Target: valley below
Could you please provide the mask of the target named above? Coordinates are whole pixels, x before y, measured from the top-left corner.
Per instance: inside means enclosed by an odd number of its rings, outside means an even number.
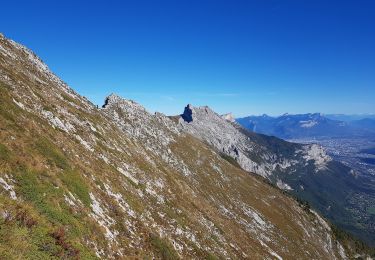
[[[48,66],[30,50],[0,34],[0,259],[7,259],[354,259],[374,255],[371,247],[375,236],[375,192],[374,175],[352,167],[328,148],[328,153],[314,139],[314,144],[292,143],[272,136],[254,133],[241,126],[229,115],[221,116],[209,107],[187,105],[180,115],[167,116],[161,113],[150,114],[141,104],[114,94],[107,96],[101,109],[76,92],[49,70]],[[359,147],[358,153],[369,154],[361,157],[362,163],[371,163],[372,143],[358,146],[347,141],[348,147]],[[336,153],[340,155],[350,151],[343,145]],[[25,250],[18,250],[22,244]]]
[[[92,260],[186,260],[375,260],[375,47],[375,1],[67,1],[2,1],[0,41],[0,260]]]
[[[292,139],[288,141],[297,143],[310,144],[315,143],[324,147],[327,152],[333,159],[342,163],[352,169],[352,175],[359,176],[365,180],[360,187],[355,189],[359,192],[354,192],[350,194],[347,199],[347,203],[346,207],[351,213],[357,221],[357,226],[360,228],[369,230],[371,233],[375,233],[375,162],[375,138],[353,137],[354,138],[344,137],[340,138],[322,137],[317,138],[308,138]],[[366,186],[363,185],[365,182]]]
[[[320,137],[316,138],[305,138],[291,139],[287,141],[298,143],[308,144],[315,143],[319,144],[324,147],[329,155],[336,160],[339,161],[353,169],[356,173],[371,178],[375,178],[375,137],[371,138],[359,137],[352,137],[354,138],[346,137],[339,138],[325,137]]]

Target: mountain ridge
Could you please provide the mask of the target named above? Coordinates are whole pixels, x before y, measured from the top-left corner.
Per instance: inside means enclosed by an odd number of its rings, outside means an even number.
[[[375,136],[375,124],[366,125],[365,122],[361,122],[361,120],[348,120],[348,119],[341,121],[334,119],[336,117],[331,117],[320,113],[309,113],[305,114],[298,114],[292,115],[288,114],[276,117],[266,116],[250,116],[236,119],[242,126],[252,131],[259,133],[270,135],[289,140],[291,139],[319,137],[361,137],[370,135]],[[369,119],[367,120],[371,121],[374,119]]]
[[[332,229],[322,218],[273,187],[268,185],[226,161],[209,146],[182,130],[175,121],[159,113],[152,115],[139,105],[111,94],[102,108],[98,109],[90,102],[76,93],[35,59],[26,48],[0,37],[0,129],[0,254],[7,258],[82,258],[87,259],[142,258],[147,257],[165,259],[188,258],[202,259],[227,258],[298,258],[343,259],[352,254],[351,245],[343,247],[336,239]]]
[[[178,122],[181,129],[214,147],[219,152],[235,160],[238,165],[245,170],[262,176],[275,185],[301,199],[307,201],[322,214],[338,225],[372,243],[375,233],[371,227],[372,215],[352,214],[356,212],[355,205],[351,198],[353,194],[364,199],[359,199],[358,204],[375,202],[375,185],[366,178],[358,175],[350,168],[332,159],[319,144],[309,144],[305,145],[289,142],[273,137],[255,133],[247,130],[236,122],[230,122],[207,107],[194,107],[189,104],[189,113],[191,120],[184,120],[183,114]],[[369,228],[363,229],[355,225],[359,221]],[[319,113],[310,116],[321,117]]]

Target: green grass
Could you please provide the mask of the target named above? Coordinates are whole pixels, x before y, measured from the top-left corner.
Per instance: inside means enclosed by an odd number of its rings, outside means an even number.
[[[48,231],[42,230],[38,233],[34,234],[30,243],[34,248],[36,244],[43,249],[40,250],[54,251],[52,254],[65,259],[67,255],[78,252],[85,259],[91,259],[95,258],[90,250],[81,242],[81,238],[89,235],[91,231],[88,229],[87,224],[83,220],[84,214],[80,212],[74,215],[64,201],[64,194],[65,192],[63,188],[56,188],[50,180],[48,173],[41,172],[30,170],[25,171],[14,174],[18,186],[16,191],[26,204],[30,205],[46,222],[50,223],[51,227]],[[77,172],[65,173],[66,175],[64,178],[68,187],[84,204],[89,203],[88,189]],[[50,245],[44,241],[53,238],[53,244],[57,243],[56,239],[52,236],[58,227],[64,227],[67,231],[64,235],[63,240],[60,239],[61,246],[56,250],[52,250]],[[35,225],[31,229],[39,229],[41,221],[37,220]],[[47,257],[35,257],[27,258],[25,259],[51,259]],[[23,221],[28,224],[31,221]],[[21,238],[16,238],[13,240],[18,240]]]
[[[26,227],[20,225],[20,223],[8,223],[0,223],[0,251],[1,259],[59,259],[53,255],[58,253],[59,248],[55,245],[53,239],[49,235],[46,229],[42,227],[38,227],[30,229]]]
[[[151,244],[154,248],[162,260],[172,260],[179,259],[179,257],[177,253],[174,249],[172,245],[167,241],[165,239],[161,239],[159,236],[152,234],[150,237]]]
[[[34,148],[43,156],[48,160],[48,163],[64,170],[70,170],[70,166],[64,154],[61,153],[48,139],[44,138],[41,138],[36,141],[35,146]]]
[[[63,249],[57,245],[56,246],[55,240],[50,236],[51,228],[47,223],[42,216],[36,213],[34,209],[26,205],[22,202],[18,202],[10,201],[3,197],[0,197],[0,208],[7,208],[10,218],[0,218],[0,259],[59,259],[55,256]]]
[[[0,161],[8,161],[10,158],[10,152],[9,150],[5,145],[1,144],[0,145]]]
[[[61,230],[63,227],[49,225],[44,219],[42,215],[38,215],[32,212],[30,208],[25,208],[22,206],[18,205],[12,208],[8,205],[7,209],[11,210],[11,214],[16,217],[7,220],[1,219],[0,222],[0,259],[98,259],[84,246],[72,239],[65,233],[61,237],[56,237],[56,230]],[[31,226],[29,225],[19,217],[20,215],[35,219],[35,224]],[[1,202],[0,200],[0,206],[3,206]]]
[[[125,200],[134,211],[141,214],[143,213],[145,208],[143,204],[138,200],[134,197],[127,193],[123,193],[123,196]]]
[[[62,93],[61,95],[63,98],[65,100],[72,103],[76,103],[76,101],[72,98],[66,94]]]
[[[79,172],[75,170],[67,170],[69,171],[65,171],[60,175],[62,180],[69,190],[79,198],[85,206],[89,207],[91,203],[91,200],[89,194],[89,189],[84,180],[81,176]]]
[[[63,197],[62,190],[56,188],[50,183],[43,183],[41,179],[41,173],[34,171],[28,170],[17,175],[17,180],[19,184],[18,193],[21,194],[24,199],[29,202],[37,208],[40,214],[44,214],[50,221],[56,223],[67,224],[71,223],[72,216],[61,210],[58,206],[56,202]]]
[[[188,221],[187,217],[183,212],[179,213],[177,213],[175,209],[178,207],[174,203],[170,201],[166,201],[165,204],[165,208],[164,206],[163,210],[170,219],[174,219],[181,227],[185,227],[188,223]]]
[[[55,225],[69,225],[78,227],[79,225],[78,221],[75,215],[70,212],[64,201],[64,190],[61,188],[56,188],[52,183],[49,178],[47,178],[45,173],[31,170],[26,170],[15,175],[18,185],[16,192],[28,203],[32,205],[41,215],[45,216],[47,220]],[[80,234],[80,230],[72,230],[72,233]]]
[[[207,253],[207,256],[204,258],[207,260],[218,260],[218,258],[214,255],[210,253]]]
[[[19,115],[21,108],[20,108],[12,101],[12,97],[10,94],[10,87],[1,82],[0,83],[0,122],[4,123],[3,127],[7,126],[10,127],[14,127],[17,123],[17,119]],[[22,129],[17,127],[18,131]]]

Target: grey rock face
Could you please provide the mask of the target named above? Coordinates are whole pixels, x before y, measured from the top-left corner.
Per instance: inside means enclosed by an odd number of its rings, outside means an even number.
[[[289,172],[291,167],[298,164],[305,165],[307,161],[312,160],[322,168],[325,162],[329,161],[326,154],[322,155],[325,159],[320,158],[317,147],[313,147],[308,145],[294,145],[292,153],[287,155],[276,151],[271,146],[262,144],[262,138],[267,138],[256,135],[246,134],[243,128],[232,120],[233,116],[230,114],[220,116],[206,106],[202,107],[195,107],[188,105],[185,109],[179,121],[179,128],[183,131],[185,131],[213,146],[219,152],[229,156],[235,159],[241,167],[247,171],[256,173],[269,179],[275,171]],[[311,153],[310,149],[314,149],[315,153]],[[313,157],[308,155],[314,154]]]
[[[235,118],[233,114],[232,113],[228,113],[223,115],[222,114],[222,118],[228,121],[233,123],[235,122]]]

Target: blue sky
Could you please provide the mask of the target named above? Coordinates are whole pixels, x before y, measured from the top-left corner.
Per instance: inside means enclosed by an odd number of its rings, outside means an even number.
[[[105,97],[112,92],[141,103],[149,110],[173,114],[181,113],[187,103],[210,106],[219,113],[232,112],[237,116],[267,113],[273,115],[288,113],[322,112],[327,113],[375,113],[375,1],[286,0],[210,1],[158,0],[148,1],[5,1],[1,4],[0,31],[7,36],[31,48],[46,62],[53,71],[77,91],[101,106]]]

